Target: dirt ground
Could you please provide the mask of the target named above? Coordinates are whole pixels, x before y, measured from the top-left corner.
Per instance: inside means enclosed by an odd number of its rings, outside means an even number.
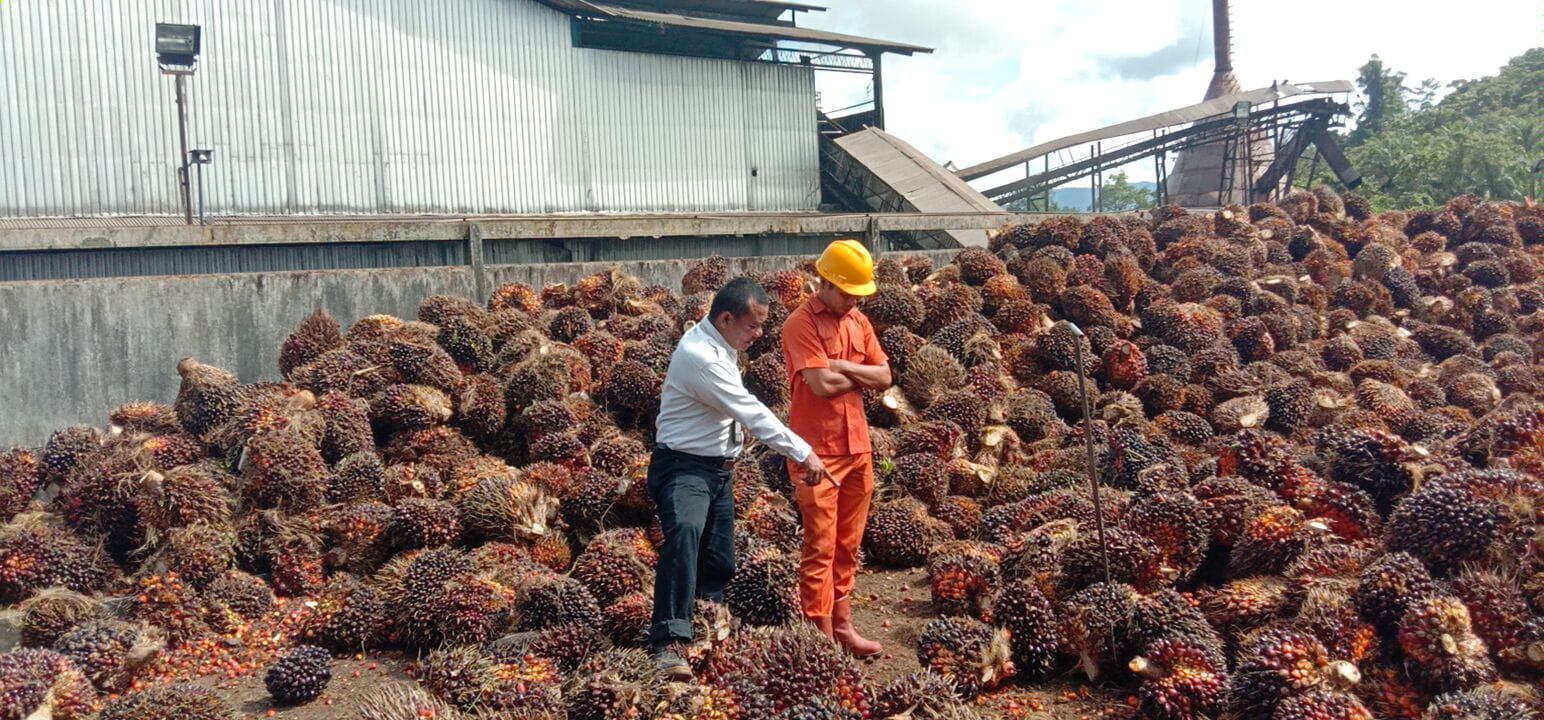
[[[859,573],[855,590],[854,622],[860,634],[880,642],[886,647],[880,659],[864,662],[867,675],[873,684],[881,687],[895,678],[921,669],[914,650],[916,641],[927,622],[937,616],[932,609],[926,571],[921,568],[906,570],[866,568]],[[976,702],[982,716],[993,718],[1025,718],[1031,720],[1071,720],[1096,719],[1104,708],[1123,702],[1128,692],[1090,686],[1076,677],[1067,676],[1032,682],[1009,681],[1002,686],[984,693]]]
[[[335,660],[332,667],[333,679],[322,697],[306,705],[286,708],[274,708],[274,717],[287,718],[294,720],[316,720],[355,717],[355,700],[367,690],[391,682],[412,682],[405,673],[406,662],[398,655],[372,655],[360,660],[352,658]],[[263,684],[262,674],[258,673],[229,680],[215,681],[208,678],[199,682],[219,690],[226,703],[242,717],[265,717],[272,706],[269,695]]]
[[[882,657],[864,663],[866,672],[873,685],[882,686],[895,678],[920,669],[915,653],[915,640],[928,620],[933,619],[925,570],[866,569],[860,573],[855,598],[855,620],[861,633],[886,645]],[[1127,691],[1088,687],[1072,676],[1031,683],[1012,681],[983,695],[977,702],[983,717],[1040,720],[1069,720],[1096,719],[1103,708],[1123,702]],[[316,720],[353,717],[358,697],[370,689],[389,682],[412,682],[405,673],[409,659],[393,653],[335,660],[332,681],[323,697],[309,704],[290,708],[272,708],[274,717],[296,720]],[[271,707],[260,673],[231,679],[204,678],[201,683],[218,689],[230,705],[244,717],[267,717]]]

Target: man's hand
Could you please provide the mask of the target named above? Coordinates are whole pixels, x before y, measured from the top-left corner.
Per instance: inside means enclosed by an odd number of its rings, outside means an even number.
[[[818,486],[821,482],[827,478],[831,478],[830,474],[816,453],[811,451],[808,456],[802,464],[805,471],[803,481],[808,485],[812,487]]]

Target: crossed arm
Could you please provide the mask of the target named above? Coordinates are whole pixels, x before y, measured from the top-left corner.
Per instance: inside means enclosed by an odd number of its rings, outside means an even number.
[[[892,382],[892,374],[888,363],[877,365],[865,365],[837,359],[830,359],[827,367],[808,368],[801,371],[801,376],[818,397],[831,397],[858,389],[868,389],[881,390],[889,387]]]

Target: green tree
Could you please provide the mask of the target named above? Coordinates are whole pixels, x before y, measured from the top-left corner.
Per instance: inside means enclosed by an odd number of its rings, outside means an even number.
[[[1099,194],[1102,208],[1106,213],[1151,207],[1154,203],[1154,193],[1146,188],[1132,185],[1124,171],[1119,171],[1103,182]]]
[[[1424,111],[1429,109],[1437,102],[1437,96],[1441,88],[1434,78],[1426,78],[1417,88],[1406,89],[1406,104],[1416,110]]]
[[[1406,74],[1387,69],[1375,53],[1360,69],[1356,82],[1361,96],[1356,105],[1357,117],[1356,127],[1350,134],[1349,143],[1353,146],[1360,145],[1368,138],[1381,132],[1388,123],[1404,114],[1406,109],[1404,81]]]
[[[1154,191],[1131,184],[1127,175],[1123,170],[1105,178],[1100,187],[1099,194],[1102,212],[1116,212],[1151,207],[1154,203]],[[1009,202],[1003,209],[1018,212],[1082,213],[1090,211],[1088,205],[1065,206],[1057,202],[1055,189],[1048,193],[1048,207],[1043,207],[1042,196],[1021,197]],[[1081,197],[1087,201],[1089,192],[1084,190]]]
[[[1357,127],[1346,140],[1349,158],[1365,178],[1360,190],[1378,210],[1432,206],[1458,194],[1472,193],[1483,197],[1509,199],[1538,196],[1541,178],[1532,169],[1544,156],[1544,124],[1540,120],[1544,103],[1544,48],[1536,48],[1510,61],[1497,75],[1453,83],[1447,96],[1435,101],[1435,83],[1428,82],[1409,94],[1410,104],[1385,102],[1395,79],[1402,89],[1404,75],[1385,68],[1376,57],[1365,66],[1359,84],[1365,89]]]

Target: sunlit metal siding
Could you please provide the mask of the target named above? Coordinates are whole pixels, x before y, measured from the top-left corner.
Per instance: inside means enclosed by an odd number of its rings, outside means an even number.
[[[528,0],[116,0],[11,0],[0,7],[0,216],[181,214],[175,166],[177,143],[172,80],[155,71],[152,30],[156,21],[197,23],[203,26],[203,55],[190,82],[190,147],[214,148],[214,163],[205,168],[205,201],[209,214],[303,214],[318,213],[806,210],[819,202],[813,72],[804,68],[572,48],[568,16]]]

